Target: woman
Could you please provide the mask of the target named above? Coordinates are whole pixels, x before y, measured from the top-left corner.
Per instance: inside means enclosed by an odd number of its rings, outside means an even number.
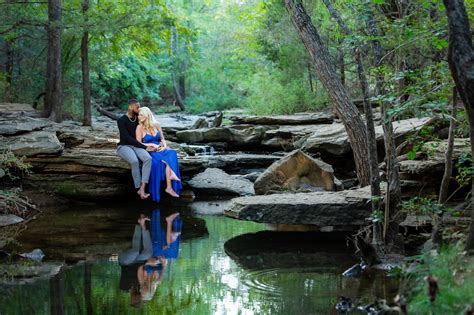
[[[175,150],[168,148],[160,125],[156,120],[150,109],[147,107],[140,108],[138,118],[139,124],[136,130],[136,139],[141,143],[147,146],[159,145],[159,148],[157,152],[149,152],[152,158],[152,162],[149,185],[149,191],[154,201],[159,202],[160,198],[160,182],[166,180],[166,192],[174,197],[178,197],[182,187],[180,177],[177,154]]]

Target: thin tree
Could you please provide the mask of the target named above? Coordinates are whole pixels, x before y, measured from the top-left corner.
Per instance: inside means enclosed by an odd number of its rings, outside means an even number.
[[[452,158],[454,147],[454,141],[456,124],[457,104],[457,93],[456,88],[453,88],[452,105],[447,145],[447,149],[445,153],[445,167],[443,176],[442,181],[440,187],[438,199],[438,204],[442,205],[447,201],[448,195],[448,190],[451,179],[453,164]],[[435,216],[435,221],[432,233],[431,238],[432,243],[439,245],[442,241],[442,235],[443,225],[442,221],[443,217],[443,213],[440,213]]]
[[[61,15],[62,9],[60,0],[48,0],[48,14],[47,37],[48,44],[47,53],[46,85],[45,104],[43,115],[49,118],[54,121],[61,122],[62,120],[62,95],[61,72]]]
[[[183,111],[186,109],[181,89],[181,85],[177,77],[176,72],[180,71],[179,59],[178,58],[179,50],[178,41],[179,39],[177,30],[175,26],[172,27],[171,50],[171,54],[170,59],[173,85],[177,104],[179,108]],[[183,77],[182,82],[184,86],[184,79]]]
[[[471,155],[471,159],[474,159],[474,125],[474,50],[472,42],[472,36],[467,13],[462,0],[443,0],[448,18],[449,38],[448,57],[448,61],[453,78],[459,95],[465,107],[470,129]],[[474,193],[474,181],[472,181],[471,196],[471,220],[470,229],[466,245],[466,250],[470,251],[474,251],[474,205],[472,201]],[[474,165],[471,166],[474,172]]]
[[[387,187],[384,201],[385,205],[384,220],[384,230],[383,237],[386,243],[393,243],[398,232],[398,207],[400,202],[401,196],[399,169],[396,152],[396,148],[391,118],[388,114],[385,102],[381,101],[381,110],[383,123],[385,156],[387,180]],[[378,33],[376,21],[371,7],[372,3],[367,3],[366,9],[368,33],[372,38],[375,66],[379,68],[382,64],[382,58],[383,56],[381,43],[378,39]],[[376,90],[378,95],[384,95],[383,75],[378,74],[376,77]]]
[[[82,10],[84,18],[84,27],[83,34],[81,42],[81,56],[82,78],[83,104],[83,126],[91,126],[92,122],[91,113],[91,92],[90,87],[89,64],[89,51],[88,46],[89,42],[88,19],[88,12],[90,4],[88,0],[83,0],[82,5]]]
[[[348,91],[342,84],[338,76],[334,65],[331,60],[329,53],[326,47],[322,42],[320,37],[310,18],[306,12],[301,0],[285,0],[285,6],[295,27],[311,58],[319,78],[327,91],[334,106],[337,114],[342,120],[348,135],[351,147],[353,151],[357,174],[361,187],[370,184],[370,169],[367,157],[368,156],[367,143],[367,134],[365,125],[356,107],[351,100]]]

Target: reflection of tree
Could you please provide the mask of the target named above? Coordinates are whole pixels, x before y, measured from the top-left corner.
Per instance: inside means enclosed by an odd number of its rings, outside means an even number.
[[[92,315],[93,313],[92,298],[92,263],[89,261],[87,261],[84,266],[84,299],[86,307],[86,311],[87,315]]]
[[[64,314],[65,307],[64,302],[64,270],[65,269],[61,268],[60,272],[54,277],[50,279],[50,301],[51,315],[55,315]]]

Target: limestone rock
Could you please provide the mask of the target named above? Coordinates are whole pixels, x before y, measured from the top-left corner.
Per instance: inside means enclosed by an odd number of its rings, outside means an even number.
[[[193,177],[188,183],[195,192],[210,195],[239,195],[243,196],[250,195],[254,195],[253,183],[246,179],[236,176],[232,176],[217,168],[208,168],[203,172]]]
[[[11,214],[7,214],[5,215],[0,215],[0,227],[19,223],[25,220],[15,215]]]
[[[331,123],[335,117],[330,113],[320,112],[322,113],[303,113],[291,115],[285,115],[263,116],[231,116],[230,118],[234,123],[243,124],[266,125],[295,125],[318,124]]]
[[[306,189],[311,190],[317,189],[329,191],[335,191],[337,188],[334,181],[334,172],[332,166],[320,160],[314,159],[308,155],[299,150],[295,150],[273,164],[262,174],[258,178],[255,182],[254,186],[256,194],[263,195],[274,192],[295,192]]]
[[[28,104],[14,103],[0,103],[0,113],[10,113],[15,112],[13,113],[24,112],[35,112],[35,110],[32,106]]]
[[[17,118],[5,117],[0,117],[0,135],[13,135],[21,133],[33,131],[35,130],[39,130],[52,125],[52,123],[45,119],[34,118],[26,116],[15,117]]]
[[[50,155],[60,154],[63,149],[63,145],[59,141],[54,132],[46,131],[38,131],[36,132],[31,132],[6,138],[0,138],[0,148],[3,149],[9,148],[16,156],[32,156],[41,154]]]
[[[313,132],[309,137],[300,139],[296,146],[308,152],[321,152],[339,156],[352,152],[351,149],[348,136],[342,123],[334,123],[330,125],[322,125],[316,126]],[[431,118],[413,118],[405,120],[397,121],[393,122],[394,136],[396,140],[418,130],[431,121]],[[377,141],[383,141],[383,130],[382,126],[376,126],[375,130]]]
[[[231,145],[246,146],[259,145],[263,138],[267,128],[260,126],[252,126],[240,125],[240,126],[208,128],[196,129],[179,131],[175,134],[179,140],[190,144],[208,142],[226,142]]]
[[[281,224],[307,224],[319,227],[332,227],[332,230],[353,230],[364,224],[366,219],[371,213],[370,198],[371,200],[370,186],[354,190],[347,190],[336,192],[331,191],[306,193],[262,195],[234,198],[229,206],[224,213],[227,216],[242,220],[248,220],[262,223]]]

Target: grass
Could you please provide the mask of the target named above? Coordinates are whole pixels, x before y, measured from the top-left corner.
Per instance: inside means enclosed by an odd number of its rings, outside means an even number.
[[[462,314],[466,307],[474,303],[474,257],[468,257],[463,250],[462,243],[458,243],[453,245],[448,245],[440,249],[439,253],[429,252],[421,255],[422,263],[412,268],[411,272],[406,275],[404,280],[408,281],[412,287],[408,295],[409,314]],[[432,275],[437,278],[439,291],[434,302],[431,304],[428,294],[428,287],[426,279],[427,275]]]

